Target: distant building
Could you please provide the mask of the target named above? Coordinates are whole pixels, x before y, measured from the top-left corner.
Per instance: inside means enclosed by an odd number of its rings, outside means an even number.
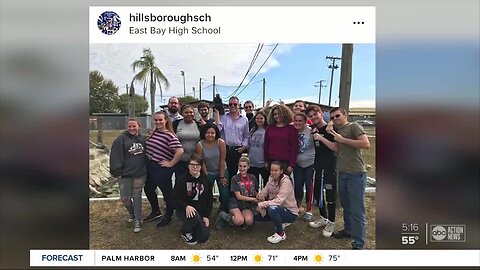
[[[351,121],[363,119],[364,120],[368,120],[375,121],[376,116],[376,112],[375,108],[350,108],[349,115],[349,120]]]

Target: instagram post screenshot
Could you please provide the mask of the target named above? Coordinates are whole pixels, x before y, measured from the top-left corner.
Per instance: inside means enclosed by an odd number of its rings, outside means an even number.
[[[341,4],[284,6],[175,3],[163,6],[152,2],[120,4],[100,2],[47,10],[40,4],[2,3],[0,34],[15,41],[1,41],[2,168],[7,172],[0,200],[5,207],[0,214],[2,222],[0,268],[34,267],[49,268],[246,267],[250,268],[377,267],[480,267],[480,243],[478,145],[478,94],[479,72],[478,37],[467,34],[479,29],[469,22],[478,19],[478,11],[468,7],[469,27],[438,25],[438,33],[424,34],[433,21],[448,13],[447,4],[438,4],[438,10],[428,13],[431,2],[422,0],[416,6],[367,3],[358,6],[344,0]],[[42,15],[30,27],[52,31],[52,41],[38,32],[39,41],[31,51],[20,26],[7,29],[17,13]],[[47,89],[33,97],[22,89]],[[56,27],[46,26],[47,18],[56,18]],[[453,35],[448,42],[442,39],[444,32]],[[462,10],[466,10],[467,1],[461,1]]]

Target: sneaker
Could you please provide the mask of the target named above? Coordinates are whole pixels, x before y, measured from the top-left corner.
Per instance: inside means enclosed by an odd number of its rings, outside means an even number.
[[[225,222],[220,215],[218,215],[216,220],[215,222],[215,226],[217,230],[222,230],[224,228]]]
[[[303,221],[307,222],[311,222],[313,218],[313,214],[310,212],[306,212],[304,216],[303,217]]]
[[[328,224],[328,220],[322,216],[320,216],[319,219],[315,220],[316,221],[309,222],[309,226],[313,228],[318,228],[324,226]]]
[[[343,230],[337,232],[333,232],[331,236],[332,236],[337,239],[351,238],[351,235],[347,233]]]
[[[186,234],[181,234],[182,239],[188,244],[191,245],[196,245],[198,242],[197,241],[193,239],[193,237],[192,233],[184,233]]]
[[[330,221],[328,221],[327,225],[325,227],[322,232],[323,236],[326,237],[330,237],[333,233],[335,229],[335,223]]]
[[[228,213],[224,211],[220,211],[219,214],[219,215],[222,219],[228,223],[232,222],[231,221],[231,215]]]
[[[164,227],[171,223],[172,222],[172,218],[168,218],[164,217],[156,226],[158,228]]]
[[[282,229],[285,230],[285,228],[291,225],[291,223],[282,223]]]
[[[141,229],[141,224],[140,220],[134,220],[134,227],[133,232],[137,233],[141,231],[142,227]]]
[[[129,216],[128,223],[132,223],[135,219],[134,214],[133,213],[129,213]]]
[[[283,236],[278,235],[280,234],[275,233],[271,236],[267,237],[267,239],[270,243],[274,243],[274,244],[284,240],[286,239],[286,234],[284,231]]]
[[[162,216],[161,212],[151,212],[149,216],[145,217],[143,220],[143,222],[148,223],[146,222],[150,222],[159,218]]]

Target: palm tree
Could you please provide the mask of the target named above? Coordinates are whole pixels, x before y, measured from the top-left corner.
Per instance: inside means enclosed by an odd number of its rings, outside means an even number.
[[[155,112],[155,100],[156,84],[158,83],[160,91],[161,100],[163,100],[162,83],[165,85],[165,91],[170,86],[169,81],[157,65],[156,67],[155,58],[149,48],[147,49],[143,49],[143,55],[140,59],[133,62],[131,66],[132,66],[134,73],[137,68],[141,70],[134,76],[133,81],[137,81],[142,83],[144,88],[144,99],[146,93],[148,84],[150,88],[150,96],[151,114],[153,115]]]

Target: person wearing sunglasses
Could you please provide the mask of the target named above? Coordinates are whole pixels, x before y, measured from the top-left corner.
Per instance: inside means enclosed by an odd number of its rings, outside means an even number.
[[[344,214],[344,229],[331,235],[335,238],[352,238],[352,249],[363,249],[365,238],[366,216],[364,203],[364,199],[367,175],[364,161],[362,155],[361,149],[367,149],[371,146],[368,138],[362,126],[357,123],[348,121],[348,115],[345,109],[339,107],[335,107],[330,110],[331,121],[328,123],[326,131],[334,136],[337,154],[338,187],[340,199]],[[334,130],[334,127],[338,128],[338,132]]]
[[[249,127],[250,131],[252,129],[255,122],[254,115],[254,105],[252,101],[251,100],[248,100],[244,103],[243,107],[247,118],[249,122]]]
[[[216,119],[216,123],[226,144],[227,153],[226,154],[226,160],[228,175],[228,179],[237,174],[238,168],[238,162],[242,153],[247,151],[249,139],[249,128],[248,119],[240,114],[240,102],[238,98],[234,96],[229,99],[229,112]]]

